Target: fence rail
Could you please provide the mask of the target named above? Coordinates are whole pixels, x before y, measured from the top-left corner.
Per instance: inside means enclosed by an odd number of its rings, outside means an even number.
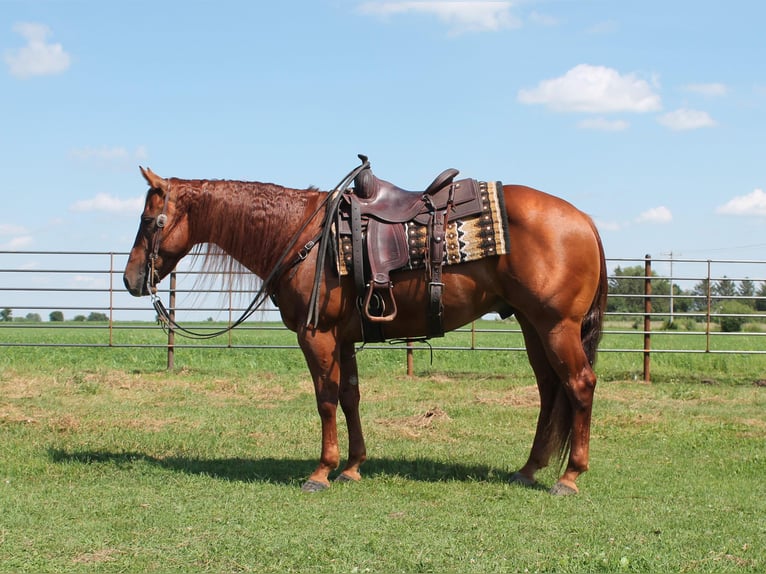
[[[650,353],[766,354],[766,261],[660,258],[647,257],[608,259],[610,293],[601,352],[634,353],[644,354],[644,378],[648,380]],[[167,347],[170,360],[175,349],[213,348],[297,348],[296,344],[281,345],[235,340],[229,334],[214,343],[177,340],[160,334],[155,322],[155,314],[147,299],[132,298],[122,286],[122,272],[129,254],[110,252],[0,251],[0,346],[119,347]],[[217,279],[217,286],[205,286],[207,277],[184,260],[175,273],[172,308],[178,322],[193,324],[196,330],[213,330],[232,323],[248,305],[256,287],[244,285],[251,276],[242,272],[239,283]],[[508,321],[484,329],[474,323],[457,331],[466,334],[464,345],[446,345],[443,340],[432,340],[433,350],[520,351],[524,349],[518,322]],[[278,310],[269,303],[236,330],[246,333],[285,331]],[[54,329],[89,334],[82,340],[63,342],[61,337],[46,338],[41,335]],[[685,348],[673,348],[662,345],[664,335],[682,335],[695,343]],[[740,335],[746,328],[748,344],[737,348],[719,343]],[[171,297],[167,279],[159,295],[166,301]],[[404,344],[373,346],[388,349],[406,348]],[[503,334],[510,336],[505,344],[498,344]]]

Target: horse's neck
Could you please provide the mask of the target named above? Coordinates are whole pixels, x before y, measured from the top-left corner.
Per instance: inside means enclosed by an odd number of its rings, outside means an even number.
[[[293,238],[300,230],[318,203],[320,192],[315,191],[290,189],[271,184],[229,181],[203,181],[193,187],[194,206],[189,213],[194,242],[214,244],[230,256],[262,278],[268,275],[277,264]]]

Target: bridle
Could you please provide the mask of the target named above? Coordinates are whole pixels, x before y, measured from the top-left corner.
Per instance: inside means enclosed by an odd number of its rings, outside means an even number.
[[[156,267],[156,261],[158,257],[163,231],[167,223],[167,209],[170,202],[170,182],[168,182],[162,212],[154,219],[155,229],[151,239],[151,248],[148,259],[146,285],[148,291],[154,299],[156,296],[157,288],[156,286],[159,281],[159,274]]]

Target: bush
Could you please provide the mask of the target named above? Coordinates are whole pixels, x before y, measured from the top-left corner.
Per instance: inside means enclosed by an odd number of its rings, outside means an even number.
[[[724,332],[738,332],[742,330],[742,326],[748,321],[747,315],[752,313],[753,309],[744,303],[737,301],[726,301],[720,306],[719,313],[726,315],[733,315],[731,316],[725,316],[720,318],[721,330]]]
[[[671,322],[669,318],[664,320],[661,326],[662,331],[663,330],[678,330],[678,322],[676,321]]]
[[[108,322],[109,318],[106,314],[98,312],[92,312],[87,316],[87,321],[91,322],[92,321],[104,322]]]

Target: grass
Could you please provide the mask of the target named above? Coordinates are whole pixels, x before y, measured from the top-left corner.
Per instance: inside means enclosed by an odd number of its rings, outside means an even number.
[[[601,354],[599,365],[600,380],[594,412],[590,472],[581,477],[579,497],[555,499],[544,490],[556,480],[555,468],[541,472],[541,489],[528,489],[509,484],[508,476],[525,461],[533,434],[537,408],[533,377],[522,353],[436,351],[433,365],[425,352],[416,353],[416,378],[405,377],[402,353],[367,349],[360,354],[362,413],[370,455],[361,484],[338,485],[319,495],[302,495],[299,486],[316,464],[320,431],[310,381],[299,352],[292,350],[179,349],[176,372],[165,372],[163,351],[137,348],[110,349],[10,347],[0,357],[0,572],[563,572],[762,572],[766,567],[766,418],[766,389],[752,384],[765,376],[762,356],[656,355],[654,385],[632,380],[640,355]]]

